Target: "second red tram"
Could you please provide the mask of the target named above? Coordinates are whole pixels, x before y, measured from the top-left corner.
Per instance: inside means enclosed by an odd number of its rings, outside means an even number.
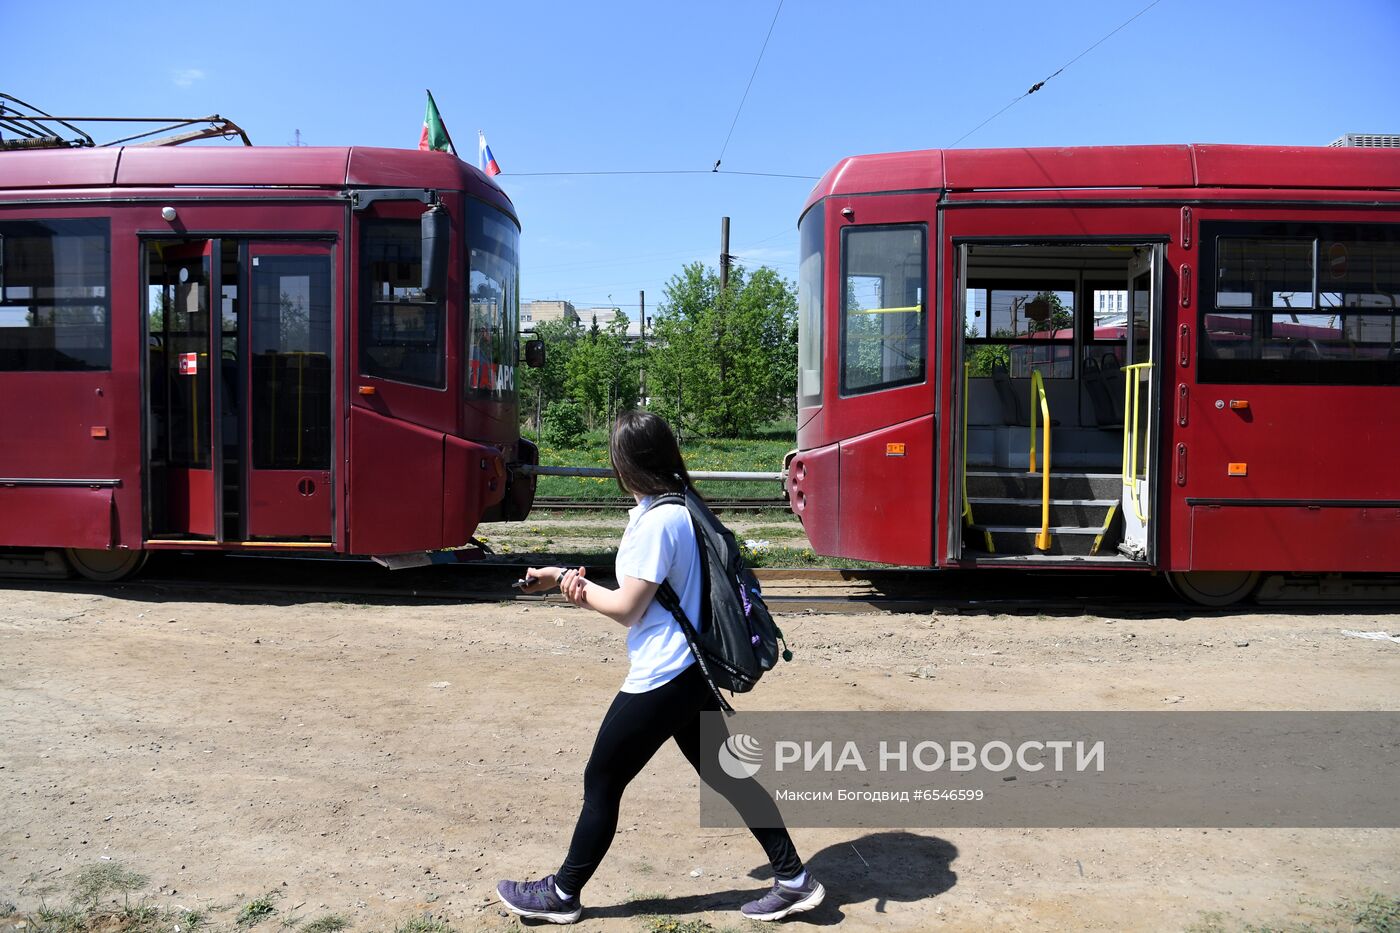
[[[909,152],[855,157],[840,162],[815,186],[800,220],[798,449],[789,462],[789,499],[818,553],[904,565],[1139,568],[1164,571],[1181,593],[1204,603],[1225,604],[1250,594],[1263,572],[1400,572],[1400,258],[1400,151],[1186,145]]]
[[[0,546],[64,550],[77,570],[96,578],[120,578],[158,549],[266,549],[383,555],[466,545],[482,518],[520,518],[530,510],[534,480],[508,474],[508,464],[535,461],[534,446],[518,437],[515,371],[518,361],[518,222],[508,197],[482,173],[445,153],[363,148],[253,148],[182,147],[30,151],[0,153]]]

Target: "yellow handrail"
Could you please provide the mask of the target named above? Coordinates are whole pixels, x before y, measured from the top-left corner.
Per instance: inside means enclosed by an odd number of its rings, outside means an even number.
[[[1040,371],[1033,368],[1031,372],[1030,450],[1030,473],[1036,472],[1037,461],[1036,440],[1036,416],[1038,408],[1043,420],[1044,469],[1042,475],[1042,526],[1035,539],[1035,547],[1043,552],[1051,547],[1051,537],[1049,531],[1049,511],[1051,467],[1050,463],[1051,445],[1051,420],[1048,401]]]
[[[1124,440],[1122,467],[1122,485],[1129,491],[1138,519],[1145,524],[1149,518],[1141,509],[1138,492],[1138,426],[1139,392],[1138,370],[1150,370],[1153,365],[1151,361],[1123,367],[1125,377]]]

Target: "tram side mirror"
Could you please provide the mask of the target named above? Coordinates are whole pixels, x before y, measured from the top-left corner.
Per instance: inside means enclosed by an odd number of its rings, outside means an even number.
[[[545,348],[544,341],[539,338],[532,338],[525,343],[525,360],[528,367],[537,369],[545,366]]]
[[[441,205],[434,205],[422,215],[421,220],[422,291],[429,300],[439,300],[445,295],[448,267],[448,251],[450,220],[448,213]]]

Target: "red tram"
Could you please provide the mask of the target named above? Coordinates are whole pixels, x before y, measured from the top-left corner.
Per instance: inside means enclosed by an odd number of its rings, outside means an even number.
[[[848,157],[816,184],[800,219],[798,448],[789,461],[788,497],[816,550],[822,554],[914,566],[1116,568],[1164,571],[1183,596],[1224,605],[1251,594],[1263,572],[1400,572],[1400,157],[1394,150],[1196,145],[910,152]]]
[[[137,569],[155,549],[267,549],[387,555],[464,545],[483,519],[523,518],[533,499],[534,479],[509,474],[508,464],[537,461],[535,446],[518,437],[515,371],[518,361],[518,222],[508,197],[482,173],[446,153],[362,148],[125,148],[10,151],[0,155],[0,546],[65,550],[74,568],[95,579],[116,579]]]

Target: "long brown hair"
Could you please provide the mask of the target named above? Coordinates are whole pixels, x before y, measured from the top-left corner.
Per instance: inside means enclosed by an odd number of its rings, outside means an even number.
[[[648,411],[633,410],[619,414],[610,439],[609,452],[619,485],[625,493],[647,496],[681,491],[692,484],[674,434],[665,419]]]

